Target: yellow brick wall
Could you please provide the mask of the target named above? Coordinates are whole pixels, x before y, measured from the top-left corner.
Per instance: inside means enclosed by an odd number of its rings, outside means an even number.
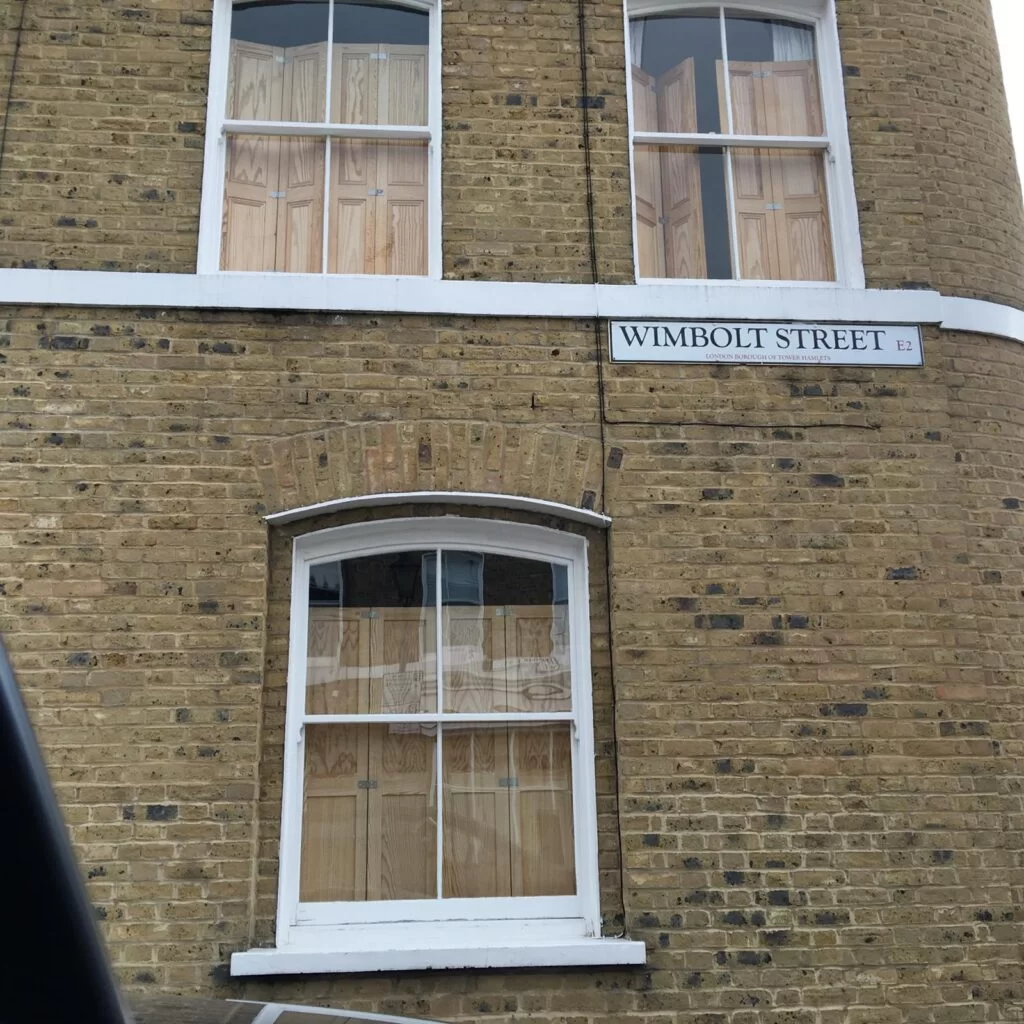
[[[607,470],[613,570],[610,593],[622,804],[615,817],[603,563],[598,536],[592,557],[603,892],[608,927],[648,942],[647,969],[451,973],[234,982],[225,976],[229,953],[270,936],[275,862],[287,539],[300,525],[268,535],[260,516],[283,503],[317,500],[318,435],[346,466],[374,437],[395,444],[393,462],[429,483],[430,467],[419,466],[425,424],[459,457],[430,448],[439,468],[544,437],[577,437],[575,479],[593,487],[598,397],[591,324],[560,321],[289,316],[23,309],[2,324],[4,485],[0,628],[9,640],[120,976],[129,987],[310,1000],[453,1019],[646,1020],[684,1011],[694,1020],[832,1022],[1011,1021],[1021,997],[1021,648],[1023,346],[992,339],[928,331],[925,369],[607,366]],[[618,821],[626,853],[624,891],[618,890]]]
[[[119,975],[130,989],[274,997],[461,1020],[723,1024],[956,1024],[1018,1021],[1024,993],[1022,742],[1024,647],[1024,345],[928,329],[924,369],[605,365],[603,450],[593,324],[566,319],[360,316],[50,307],[0,310],[0,616]],[[647,969],[445,973],[231,982],[228,956],[270,935],[275,872],[287,540],[300,526],[267,532],[265,513],[359,488],[397,490],[409,484],[467,486],[607,507],[612,578],[605,578],[601,535],[591,535],[603,904],[608,926],[648,943]],[[80,0],[28,6],[0,186],[0,249],[4,266],[176,271],[194,270],[210,8],[206,0],[134,4]],[[1024,231],[986,3],[837,0],[865,262],[870,284],[987,297],[1024,307],[1019,266]],[[444,9],[445,75],[445,274],[467,279],[588,281],[575,3],[446,2]],[[603,281],[629,281],[631,264],[621,8],[606,0],[587,0],[598,252]],[[8,79],[18,5],[0,6],[0,86]],[[621,806],[615,807],[611,687],[615,679]],[[526,473],[516,452],[548,452],[545,472]],[[379,470],[349,471],[368,450],[380,452]]]

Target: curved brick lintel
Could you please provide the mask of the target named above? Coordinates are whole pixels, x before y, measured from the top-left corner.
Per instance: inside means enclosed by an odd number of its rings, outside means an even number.
[[[557,430],[480,422],[419,421],[345,426],[260,444],[254,456],[269,514],[354,496],[423,491],[463,491],[522,496],[584,509],[602,510],[601,446],[599,441]],[[607,480],[610,487],[621,459],[611,459]]]

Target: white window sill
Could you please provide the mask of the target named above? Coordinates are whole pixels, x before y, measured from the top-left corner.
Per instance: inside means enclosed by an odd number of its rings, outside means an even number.
[[[438,944],[430,948],[372,949],[329,951],[301,948],[254,949],[233,954],[231,960],[231,976],[352,973],[412,970],[449,970],[469,968],[509,968],[589,966],[642,965],[646,964],[646,949],[643,942],[611,938],[591,938],[537,943],[499,943],[471,946]]]

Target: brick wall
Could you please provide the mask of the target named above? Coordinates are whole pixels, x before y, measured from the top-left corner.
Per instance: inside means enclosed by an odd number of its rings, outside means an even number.
[[[634,971],[480,972],[235,983],[225,977],[229,953],[269,934],[274,875],[287,533],[267,534],[260,515],[276,503],[318,499],[315,473],[303,475],[295,441],[335,422],[395,423],[400,463],[419,451],[424,421],[460,437],[461,423],[513,423],[518,437],[576,435],[581,459],[597,441],[596,371],[589,323],[348,317],[342,326],[313,316],[23,310],[6,322],[4,361],[3,631],[11,645],[120,975],[129,986],[323,1001],[457,1019],[654,1017],[687,1009],[696,1020],[828,1022],[1011,1021],[1021,998],[1021,603],[1024,521],[1019,428],[1024,348],[992,339],[929,333],[926,369],[608,367],[606,444],[621,451],[621,468],[608,471],[613,570],[611,589],[622,808],[613,814],[604,631],[595,626],[605,911],[618,931],[618,820],[625,849],[625,927],[650,948],[649,968]],[[266,484],[268,464],[300,468],[287,495]],[[334,429],[330,452],[363,451],[362,431]],[[607,581],[594,557],[595,622],[600,623]],[[375,332],[408,340],[384,360]],[[492,354],[509,351],[512,378]]]
[[[53,307],[0,313],[0,616],[119,975],[131,989],[278,997],[462,1020],[685,1021],[703,1024],[947,1024],[1019,1020],[1023,999],[1024,809],[1021,802],[1024,546],[1024,347],[995,339],[928,330],[924,369],[606,365],[603,450],[593,324],[563,319],[282,315]],[[607,507],[612,576],[592,557],[603,905],[609,928],[647,941],[650,965],[641,970],[483,972],[231,982],[228,955],[270,935],[273,908],[287,537],[316,523],[267,532],[266,512],[370,488],[477,486],[483,488]],[[0,186],[0,241],[5,265],[179,271],[194,269],[209,24],[207,1],[29,3]],[[1011,257],[1023,234],[986,4],[837,0],[868,281],[1024,303],[1024,285]],[[574,3],[449,3],[444,7],[445,77],[445,274],[463,278],[584,281],[590,278],[579,130],[581,103]],[[621,9],[607,0],[587,1],[599,259],[604,281],[629,281],[631,265]],[[0,83],[7,80],[18,8],[0,9]],[[620,806],[613,799],[612,668],[615,676]],[[379,451],[379,471],[348,455]]]

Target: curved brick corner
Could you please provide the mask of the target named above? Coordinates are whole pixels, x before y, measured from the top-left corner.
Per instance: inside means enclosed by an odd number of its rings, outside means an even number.
[[[580,508],[601,509],[601,447],[598,441],[554,430],[476,422],[427,422],[351,425],[259,445],[255,457],[268,512],[278,512],[342,498],[364,495],[437,490],[494,493],[535,498]],[[608,464],[615,470],[622,461],[614,450]]]

